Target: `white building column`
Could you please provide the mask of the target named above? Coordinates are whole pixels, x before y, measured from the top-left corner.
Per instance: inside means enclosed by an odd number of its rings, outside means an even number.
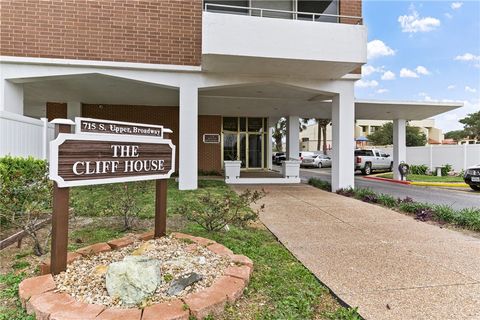
[[[287,160],[298,160],[299,158],[299,116],[287,116],[287,124],[286,147],[286,156]]]
[[[0,80],[0,111],[5,111],[22,115],[24,114],[24,99],[23,84],[16,84],[6,80]]]
[[[406,162],[406,120],[402,119],[395,119],[393,122],[393,176],[395,180],[401,180],[401,176],[398,170],[399,163]]]
[[[81,103],[79,102],[68,102],[67,105],[67,118],[73,120],[74,122],[75,117],[81,117]]]
[[[179,190],[190,190],[197,189],[198,183],[198,99],[198,88],[193,85],[184,85],[180,87],[179,100],[179,169]]]
[[[351,90],[347,90],[333,97],[332,102],[332,174],[331,178],[332,192],[342,188],[354,187],[354,155],[355,145],[354,136],[355,130],[354,97],[352,84]]]

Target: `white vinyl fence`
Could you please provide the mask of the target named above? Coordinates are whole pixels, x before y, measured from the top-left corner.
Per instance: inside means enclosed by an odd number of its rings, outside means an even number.
[[[420,147],[407,147],[406,160],[407,164],[422,165],[426,165],[432,170],[437,166],[441,166],[446,164],[450,164],[455,172],[459,172],[471,166],[480,164],[480,145],[467,144],[463,145],[432,145]],[[380,147],[378,148],[393,156],[393,152],[392,148],[384,148]]]
[[[42,159],[47,159],[48,155],[48,142],[54,139],[54,125],[48,124],[47,119],[43,118],[41,120],[32,118],[9,112],[0,111],[0,156],[8,155],[25,157],[30,156]]]

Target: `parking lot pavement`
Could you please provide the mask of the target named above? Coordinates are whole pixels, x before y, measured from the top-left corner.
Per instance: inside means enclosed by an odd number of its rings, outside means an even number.
[[[449,205],[456,209],[470,208],[475,207],[480,207],[480,192],[476,192],[468,188],[463,188],[460,190],[452,188],[445,188],[405,185],[374,180],[364,179],[362,175],[358,173],[355,178],[355,187],[369,188],[377,192],[389,194],[395,197],[403,198],[408,197],[420,202],[425,202],[433,204],[442,204]],[[301,168],[300,175],[302,180],[306,182],[311,177],[317,178],[331,182],[331,168],[325,168],[320,169],[316,168]]]

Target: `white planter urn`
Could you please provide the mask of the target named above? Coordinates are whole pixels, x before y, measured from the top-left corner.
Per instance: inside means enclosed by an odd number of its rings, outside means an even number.
[[[300,177],[300,165],[301,161],[297,160],[288,160],[282,162],[282,174],[284,178],[292,178],[299,179]]]
[[[240,179],[240,175],[241,161],[224,161],[225,180],[227,183],[230,182]]]

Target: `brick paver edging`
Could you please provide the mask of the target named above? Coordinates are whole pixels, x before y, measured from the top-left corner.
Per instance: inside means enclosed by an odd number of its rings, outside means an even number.
[[[188,239],[194,244],[203,246],[217,254],[230,258],[236,265],[227,268],[222,276],[218,277],[211,286],[201,291],[190,294],[184,297],[149,306],[144,309],[132,308],[128,309],[108,308],[102,305],[84,303],[76,300],[66,293],[56,292],[56,285],[50,271],[50,266],[48,262],[43,262],[40,268],[42,275],[23,280],[19,286],[19,294],[22,306],[26,308],[28,314],[35,314],[37,320],[67,320],[82,319],[111,320],[115,319],[130,320],[187,320],[192,316],[198,319],[202,319],[210,315],[217,316],[223,313],[226,302],[232,303],[242,296],[244,290],[249,281],[253,268],[253,261],[245,256],[235,254],[228,248],[212,240],[181,233],[172,233],[176,239]],[[131,236],[103,243],[99,243],[82,248],[73,253],[69,253],[68,264],[80,257],[125,247],[139,239],[145,241],[153,239],[153,231],[135,237]]]

